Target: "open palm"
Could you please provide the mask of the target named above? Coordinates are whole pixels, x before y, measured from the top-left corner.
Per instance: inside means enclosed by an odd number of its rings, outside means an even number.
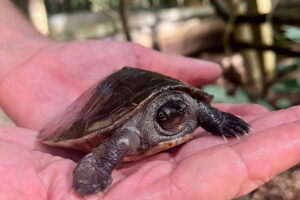
[[[25,62],[0,82],[0,90],[5,96],[0,96],[0,101],[6,111],[20,126],[28,128],[0,128],[0,199],[79,199],[83,198],[71,189],[72,177],[72,171],[81,154],[75,151],[45,146],[36,140],[38,130],[59,113],[90,85],[124,65],[130,65],[164,73],[195,85],[201,85],[214,80],[219,75],[220,71],[214,64],[202,61],[164,56],[151,50],[127,43],[95,42],[78,42],[63,44],[51,44]],[[295,107],[285,110],[270,112],[257,105],[225,105],[217,105],[222,110],[239,115],[249,122],[254,131],[238,140],[232,139],[227,143],[220,138],[209,134],[200,129],[195,132],[199,137],[170,152],[164,152],[136,162],[122,164],[113,174],[114,181],[111,187],[103,193],[86,197],[86,199],[197,199],[230,199],[247,193],[267,181],[275,175],[300,161],[300,107]]]

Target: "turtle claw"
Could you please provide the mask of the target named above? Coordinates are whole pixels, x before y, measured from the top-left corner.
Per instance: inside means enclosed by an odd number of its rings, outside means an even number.
[[[208,131],[216,135],[222,136],[224,140],[226,141],[228,140],[223,137],[235,137],[238,139],[243,135],[248,133],[250,128],[248,124],[242,119],[232,114],[225,112],[223,112],[217,109],[212,107],[208,104],[204,102],[201,102],[197,105],[199,106],[198,117],[198,124],[203,128]]]
[[[243,132],[244,135],[248,136],[249,134],[247,132]],[[251,129],[250,128],[250,130],[251,130]]]
[[[244,135],[248,135],[248,133],[250,129],[249,125],[243,120],[240,118],[232,114],[223,112],[222,115],[223,115],[223,119],[219,126],[217,130],[217,134],[226,136],[227,137],[235,137],[240,140],[240,136]]]
[[[239,141],[240,138],[241,137],[237,134],[235,134],[236,139],[238,139]]]
[[[227,143],[228,141],[225,135],[221,135],[225,142]]]

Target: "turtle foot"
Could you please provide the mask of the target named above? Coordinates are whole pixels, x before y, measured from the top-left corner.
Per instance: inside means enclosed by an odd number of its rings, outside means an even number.
[[[82,195],[85,195],[94,194],[102,191],[110,185],[112,181],[111,175],[104,170],[99,168],[96,161],[93,156],[91,152],[83,158],[76,167],[73,172],[73,187],[75,191]]]
[[[248,124],[242,119],[232,114],[225,112],[223,112],[213,107],[209,104],[204,102],[199,102],[199,108],[198,106],[199,111],[198,116],[198,124],[204,128],[206,130],[216,135],[222,136],[223,137],[225,141],[227,141],[226,137],[235,137],[239,139],[239,136],[248,134],[250,128]]]
[[[232,114],[223,112],[222,115],[223,115],[223,119],[221,123],[218,128],[217,134],[221,136],[228,137],[235,137],[239,139],[239,136],[243,135],[247,135],[250,129],[249,125],[242,119]]]

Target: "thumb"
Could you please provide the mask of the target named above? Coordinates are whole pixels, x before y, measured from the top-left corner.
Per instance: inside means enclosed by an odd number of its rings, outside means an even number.
[[[137,67],[157,72],[174,77],[184,82],[197,86],[201,86],[205,84],[213,82],[219,77],[221,73],[221,69],[219,65],[211,62],[198,59],[195,59],[178,56],[172,56],[163,54],[158,52],[151,49],[148,49],[138,45],[134,45],[134,52],[137,57]]]

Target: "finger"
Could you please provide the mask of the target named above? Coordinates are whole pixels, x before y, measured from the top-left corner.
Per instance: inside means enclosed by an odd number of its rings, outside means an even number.
[[[32,149],[36,147],[40,147],[40,145],[36,140],[37,132],[23,128],[15,127],[0,127],[0,140],[4,141],[18,144],[23,146],[29,149]]]
[[[79,200],[84,198],[81,196],[72,189],[72,174],[75,164],[74,162],[70,160],[64,159],[40,152],[34,152],[34,161],[35,167],[41,180],[42,184],[45,189],[47,193],[47,199],[70,199]],[[96,199],[95,194],[86,199]]]
[[[41,141],[37,140],[37,138],[38,132],[23,128],[15,127],[0,127],[0,140],[3,141],[19,145],[21,145],[27,149],[29,150],[33,150],[42,152],[72,160],[77,161],[82,157],[82,153],[79,152],[75,150],[49,146],[42,143]]]
[[[247,167],[244,160],[245,155],[241,156],[236,144],[225,145],[221,144],[219,145],[198,151],[193,154],[186,155],[183,159],[176,162],[169,162],[166,160],[154,160],[150,161],[145,165],[140,166],[125,179],[119,177],[119,181],[115,179],[116,180],[114,185],[107,195],[113,198],[121,195],[124,199],[142,198],[147,198],[154,197],[157,199],[196,199],[200,198],[207,199],[231,199],[240,193],[241,184],[244,188],[244,182],[253,180],[248,175]],[[244,146],[248,145],[247,139],[250,137],[254,144],[243,153],[248,154],[248,159],[251,159],[253,154],[261,154],[265,153],[274,157],[276,160],[276,156],[264,151],[265,146],[272,147],[284,154],[289,155],[293,151],[292,155],[296,158],[299,153],[299,140],[291,146],[291,141],[295,141],[295,133],[299,132],[300,130],[295,130],[291,136],[286,135],[286,140],[277,139],[280,144],[269,144],[268,139],[270,137],[276,142],[276,137],[270,136],[265,138],[255,139],[256,135],[264,135],[264,132],[251,135],[243,140]],[[297,160],[293,160],[284,167],[286,168],[298,162]],[[202,146],[200,142],[202,138],[198,138],[198,148]],[[289,122],[281,126],[290,126]],[[258,146],[254,146],[257,140],[259,140]],[[251,184],[258,186],[254,180]],[[195,140],[188,143],[188,145],[197,140]],[[254,188],[248,187],[249,191]],[[281,148],[281,146],[286,147],[288,148]],[[211,192],[216,190],[219,192]],[[255,164],[255,159],[252,160]],[[260,180],[259,184],[263,183]],[[169,155],[168,158],[173,157]]]
[[[263,114],[269,112],[269,110],[265,107],[261,105],[257,104],[231,104],[224,103],[220,104],[214,104],[214,108],[215,107],[223,111],[223,112],[227,112],[241,116],[252,115]]]
[[[277,126],[281,124],[295,121],[300,119],[300,106],[295,106],[287,109],[284,109],[267,113],[266,113],[263,115],[259,115],[251,119],[250,119],[249,123],[252,125],[250,126],[256,130],[254,131],[258,131]]]
[[[0,141],[0,174],[1,178],[0,185],[0,199],[47,199],[47,194],[44,187],[40,180],[38,175],[35,170],[34,160],[30,151],[22,146],[12,143],[5,141]]]
[[[206,199],[230,199],[236,196],[246,194],[259,186],[277,174],[300,162],[300,139],[299,135],[300,129],[300,122],[286,124],[268,130],[255,135],[257,137],[248,137],[239,143],[234,144],[231,148],[226,145],[222,145],[211,148],[189,157],[181,162],[179,166],[173,173],[173,180],[176,181],[176,187],[187,189],[186,193],[187,199],[196,196]],[[194,182],[188,188],[186,184],[192,181]],[[216,190],[217,187],[219,192],[215,194],[211,192]]]
[[[0,140],[0,173],[1,177],[0,186],[0,199],[76,199],[66,188],[71,188],[71,175],[74,164],[72,161],[63,159],[60,157],[56,157],[37,151],[33,151],[25,147],[27,146],[26,141],[22,145],[15,143],[15,140],[8,141]],[[22,133],[20,128],[19,132],[22,138]],[[30,130],[26,132],[30,135]]]
[[[201,86],[208,83],[215,81],[219,77],[221,73],[221,68],[215,63],[210,62],[198,59],[194,59],[182,57],[171,56],[160,53],[159,52],[136,45],[134,47],[134,51],[137,55],[138,60],[137,61],[137,65],[141,68],[146,69],[164,74],[176,78],[193,85],[197,86]]]
[[[240,141],[235,138],[227,138],[229,142],[225,142],[222,137],[212,135],[208,133],[203,136],[197,138],[185,144],[176,154],[175,158],[179,163],[183,159],[189,156],[197,153],[202,150],[223,144],[231,144],[238,143],[254,134],[259,134],[256,132],[279,126],[284,124],[291,123],[295,121],[300,120],[300,113],[300,106],[292,107],[291,108],[267,113],[262,116],[261,115],[255,116],[251,116],[252,120],[247,120],[250,117],[245,117],[248,122],[254,131],[250,132],[249,136],[241,136]]]
[[[247,193],[251,191],[269,180],[276,175],[300,162],[300,121],[292,122],[291,123],[285,124],[262,131],[261,131],[254,135],[246,138],[243,142],[237,143],[232,146],[239,154],[241,159],[244,163],[247,168],[247,172],[248,176],[240,190],[238,194],[242,195]]]

